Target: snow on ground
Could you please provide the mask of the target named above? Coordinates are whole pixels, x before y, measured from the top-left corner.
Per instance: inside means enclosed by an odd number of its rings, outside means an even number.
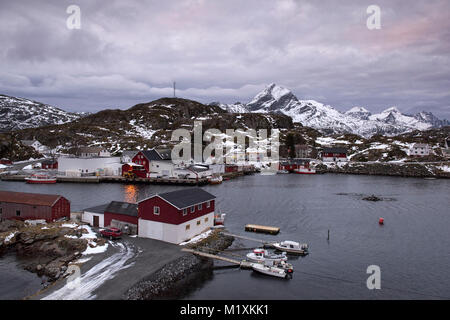
[[[445,172],[450,172],[450,166],[448,165],[441,165],[443,166],[439,166],[435,167]]]
[[[28,165],[22,168],[24,169],[21,170],[32,170],[33,169],[32,165]]]
[[[105,259],[78,277],[68,282],[65,286],[43,298],[43,300],[91,300],[96,298],[96,296],[93,292],[107,281],[115,277],[118,272],[124,269],[131,267],[135,262],[126,264],[128,260],[134,257],[136,253],[134,249],[121,243],[111,243],[112,246],[118,248],[120,251]]]
[[[5,243],[11,242],[9,241],[14,237],[17,232],[16,230],[15,232],[11,232],[4,240]]]
[[[323,145],[341,144],[349,144],[350,142],[345,140],[341,140],[335,139],[331,137],[318,137],[315,142],[318,144]]]
[[[108,247],[108,242],[101,246],[98,246],[96,241],[95,243],[96,238],[97,240],[97,235],[92,229],[89,225],[83,225],[79,226],[78,224],[74,223],[66,223],[61,225],[61,227],[65,227],[75,229],[84,229],[88,232],[86,233],[82,233],[82,236],[79,238],[77,236],[65,235],[65,237],[69,238],[78,239],[85,239],[88,241],[88,245],[86,250],[81,254],[85,255],[96,254],[101,253],[106,251]]]
[[[184,245],[196,243],[206,238],[211,234],[212,230],[209,230],[185,242],[180,243],[179,245],[184,246]]]

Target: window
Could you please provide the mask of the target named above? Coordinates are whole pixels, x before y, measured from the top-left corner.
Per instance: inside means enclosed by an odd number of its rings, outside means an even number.
[[[199,219],[197,222],[197,225],[200,225],[201,223],[201,221]]]
[[[206,204],[206,207],[209,208],[210,208],[210,202],[209,200]]]
[[[202,204],[199,204],[198,206],[198,210],[202,210]]]
[[[186,216],[188,212],[187,213],[187,209],[183,209],[183,216]]]
[[[20,210],[16,210],[16,216],[20,216],[21,215],[21,211]]]
[[[154,213],[155,215],[159,215],[160,213],[160,207],[156,206],[154,206]]]
[[[190,225],[186,225],[185,230],[189,230],[190,229]]]
[[[190,211],[192,212],[190,213],[194,213],[195,211],[195,206],[192,206]]]

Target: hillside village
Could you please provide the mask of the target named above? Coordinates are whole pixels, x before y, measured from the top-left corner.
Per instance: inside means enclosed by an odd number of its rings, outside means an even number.
[[[314,129],[292,121],[291,117],[281,113],[231,113],[216,105],[205,105],[195,101],[177,98],[162,98],[149,103],[139,104],[126,110],[105,110],[79,118],[70,122],[14,131],[0,134],[0,155],[3,167],[1,171],[6,171],[9,163],[41,158],[40,169],[58,169],[59,175],[74,176],[123,176],[129,171],[128,177],[145,178],[169,177],[204,178],[229,172],[248,171],[259,169],[268,164],[264,159],[267,151],[264,147],[249,148],[247,143],[245,151],[234,142],[228,141],[225,133],[221,137],[225,154],[227,147],[233,146],[228,152],[228,163],[220,168],[206,158],[201,169],[194,161],[180,165],[149,165],[158,161],[170,160],[169,156],[165,157],[148,155],[155,150],[165,150],[166,155],[178,141],[171,141],[171,135],[174,130],[182,128],[192,132],[195,121],[201,121],[203,134],[208,129],[215,128],[223,132],[227,129],[236,129],[245,131],[251,129],[279,130],[279,156],[282,161],[295,162],[300,159],[305,159],[297,163],[303,164],[311,162],[316,164],[342,162],[347,164],[358,163],[389,163],[394,164],[414,162],[446,162],[449,157],[448,138],[450,134],[449,126],[424,130],[415,130],[393,136],[377,134],[370,137],[365,137],[351,133],[341,133],[328,134],[322,130]],[[319,172],[330,170],[336,172],[337,166],[323,165],[319,167]],[[436,173],[442,170],[445,176],[448,166],[437,165]],[[203,149],[209,142],[203,140]],[[109,162],[107,167],[100,162]],[[140,152],[139,159],[133,157]],[[139,165],[144,166],[145,170],[139,169]],[[287,168],[280,165],[280,170]]]

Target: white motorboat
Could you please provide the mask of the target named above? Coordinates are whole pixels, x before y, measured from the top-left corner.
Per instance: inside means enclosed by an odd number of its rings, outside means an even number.
[[[315,174],[316,172],[315,168],[313,168],[309,166],[300,166],[299,168],[294,170],[294,173],[301,174]]]
[[[258,262],[271,261],[276,262],[287,261],[287,257],[285,251],[281,254],[273,254],[269,253],[266,249],[258,248],[253,250],[253,252],[251,252],[246,255],[247,259],[253,262]]]
[[[296,254],[304,255],[308,254],[308,245],[306,244],[301,244],[297,242],[293,241],[281,241],[283,242],[276,243],[272,243],[272,244],[277,250],[289,253]]]
[[[288,269],[284,269],[279,267],[258,263],[253,263],[252,265],[252,269],[256,272],[258,272],[267,275],[282,278],[288,278],[292,276],[292,270]]]

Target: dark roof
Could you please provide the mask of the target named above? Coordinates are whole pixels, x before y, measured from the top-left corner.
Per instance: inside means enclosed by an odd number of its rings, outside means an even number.
[[[132,216],[138,217],[138,205],[133,203],[124,202],[112,201],[105,209],[104,211],[106,212],[120,214]]]
[[[163,160],[171,160],[171,149],[155,149],[162,159]]]
[[[61,197],[60,195],[50,194],[26,193],[20,192],[4,191],[0,191],[0,202],[15,203],[26,204],[30,205],[51,206]]]
[[[57,163],[57,159],[47,159],[45,160],[44,160],[40,163],[45,164],[52,164]]]
[[[333,147],[329,148],[324,148],[323,151],[325,153],[347,153],[347,149],[346,148],[336,147]]]
[[[170,203],[179,209],[187,208],[188,207],[211,200],[215,199],[216,197],[208,192],[200,188],[189,188],[187,189],[182,189],[175,191],[160,194],[156,195],[163,199]],[[149,198],[142,200],[141,201],[149,199]],[[151,197],[150,198],[155,196],[155,195]]]
[[[171,160],[171,150],[169,149],[149,149],[151,150],[147,150],[141,151],[146,158],[150,161],[167,160]]]
[[[88,212],[99,213],[104,214],[105,209],[109,206],[110,203],[106,203],[106,204],[101,205],[84,209],[82,210]]]

